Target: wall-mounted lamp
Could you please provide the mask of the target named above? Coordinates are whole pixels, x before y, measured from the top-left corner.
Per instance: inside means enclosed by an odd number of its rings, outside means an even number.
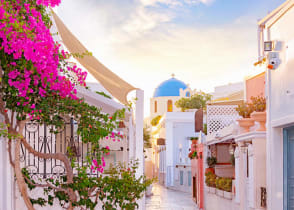
[[[265,42],[264,43],[264,51],[272,51],[273,49],[273,42],[271,41],[267,41]]]

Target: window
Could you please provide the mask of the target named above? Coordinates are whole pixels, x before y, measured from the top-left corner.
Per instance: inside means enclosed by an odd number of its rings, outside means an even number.
[[[182,179],[184,179],[183,174],[184,176],[184,172],[182,171],[180,171],[180,185],[183,185],[184,180]]]
[[[154,104],[154,111],[156,114],[157,110],[157,101],[155,101]]]
[[[186,97],[190,97],[190,92],[188,92],[190,91],[186,92]]]
[[[167,111],[169,112],[173,112],[173,104],[172,100],[168,100],[167,105]]]
[[[188,186],[191,186],[192,177],[191,176],[191,171],[188,171]]]

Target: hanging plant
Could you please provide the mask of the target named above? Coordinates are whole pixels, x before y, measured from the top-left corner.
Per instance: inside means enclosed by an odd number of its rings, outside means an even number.
[[[194,152],[191,151],[188,155],[188,156],[192,161],[192,159],[197,158],[198,159],[197,155],[197,151],[192,151]]]

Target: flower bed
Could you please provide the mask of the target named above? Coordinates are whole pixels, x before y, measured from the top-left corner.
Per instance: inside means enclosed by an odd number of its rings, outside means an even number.
[[[209,189],[208,191],[211,193],[216,193],[218,196],[223,197],[227,199],[232,199],[232,178],[217,177],[214,173],[210,172],[209,172],[205,174],[205,182]]]

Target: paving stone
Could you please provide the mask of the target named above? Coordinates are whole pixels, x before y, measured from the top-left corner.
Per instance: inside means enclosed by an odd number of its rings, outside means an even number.
[[[196,205],[192,199],[191,194],[179,191],[168,189],[161,185],[157,184],[153,184],[152,193],[154,194],[146,199],[146,210],[154,210],[158,209],[163,210],[196,210],[198,209]]]

